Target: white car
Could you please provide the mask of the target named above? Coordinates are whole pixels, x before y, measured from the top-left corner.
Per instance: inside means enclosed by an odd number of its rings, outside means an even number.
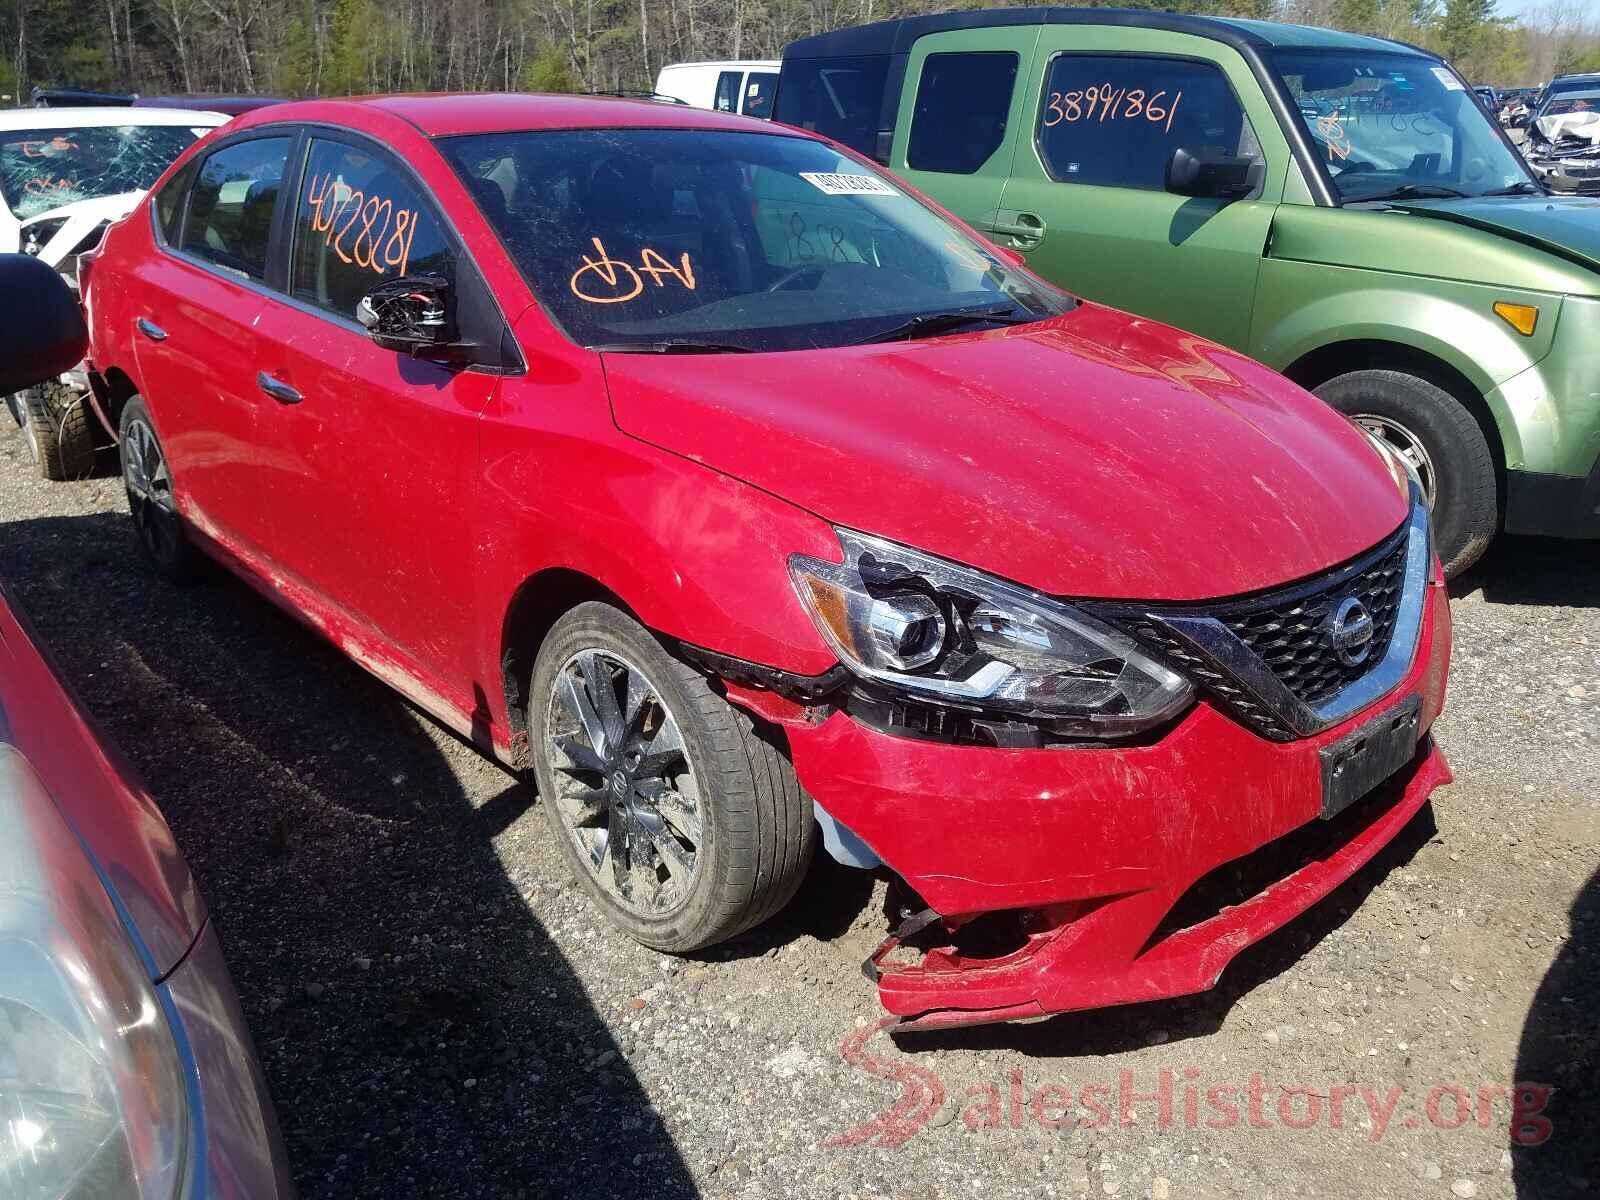
[[[778,60],[737,60],[681,63],[662,67],[656,82],[655,93],[680,100],[692,106],[765,118],[771,118],[780,65]]]
[[[75,287],[77,256],[97,245],[106,226],[126,215],[179,154],[202,135],[231,119],[223,113],[145,107],[19,108],[0,112],[0,253],[19,251],[37,256],[56,268]],[[6,406],[24,431],[29,451],[45,479],[81,479],[93,469],[96,442],[94,417],[84,401],[89,387],[79,368],[38,387],[6,397]]]

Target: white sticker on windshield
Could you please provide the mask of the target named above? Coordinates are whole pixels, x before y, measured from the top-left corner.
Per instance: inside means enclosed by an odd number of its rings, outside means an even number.
[[[1456,91],[1465,90],[1459,80],[1448,70],[1442,67],[1431,67],[1431,72],[1447,90]]]
[[[873,195],[896,196],[901,194],[880,179],[867,175],[834,173],[800,172],[801,177],[826,194],[833,195]]]

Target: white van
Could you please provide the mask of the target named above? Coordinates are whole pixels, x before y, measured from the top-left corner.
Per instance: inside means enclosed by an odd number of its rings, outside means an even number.
[[[675,98],[693,106],[725,112],[736,112],[765,119],[770,118],[781,64],[776,60],[743,60],[683,63],[667,65],[660,70],[655,87],[656,94]]]

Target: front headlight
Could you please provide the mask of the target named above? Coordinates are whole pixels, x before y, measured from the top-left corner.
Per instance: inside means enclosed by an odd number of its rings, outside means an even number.
[[[1054,730],[1101,738],[1134,734],[1170,719],[1188,705],[1193,691],[1186,680],[1147,656],[1130,638],[1068,606],[991,576],[880,539],[837,529],[845,557],[842,565],[796,554],[788,562],[794,585],[818,629],[842,662],[858,675],[923,700],[1049,721]]]
[[[188,1121],[182,1066],[167,1018],[111,900],[79,843],[25,761],[13,750],[0,746],[0,1195],[10,1200],[48,1200],[114,1196],[131,1200],[168,1200],[178,1194],[184,1172]]]

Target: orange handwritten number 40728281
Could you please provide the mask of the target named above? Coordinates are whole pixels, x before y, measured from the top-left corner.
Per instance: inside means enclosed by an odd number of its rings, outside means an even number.
[[[1164,88],[1152,94],[1141,88],[1113,88],[1108,83],[1075,91],[1050,93],[1042,120],[1045,127],[1081,121],[1131,120],[1141,118],[1152,123],[1165,123],[1165,131],[1170,133],[1175,115],[1183,94],[1181,90],[1173,94],[1171,103],[1161,103],[1168,93]]]
[[[312,233],[319,233],[342,261],[384,275],[392,268],[400,275],[406,274],[418,218],[417,210],[397,207],[391,199],[365,193],[333,178],[332,171],[311,179],[305,200],[313,206],[311,225]]]
[[[664,277],[669,276],[675,279],[687,290],[695,290],[696,283],[689,254],[685,251],[676,266],[653,248],[646,247],[641,251],[639,264],[635,266],[628,261],[611,258],[599,237],[591,237],[598,259],[583,255],[583,264],[572,275],[569,286],[576,297],[589,303],[608,304],[629,302],[639,296],[644,290],[644,276],[648,275],[657,288],[665,286]]]

